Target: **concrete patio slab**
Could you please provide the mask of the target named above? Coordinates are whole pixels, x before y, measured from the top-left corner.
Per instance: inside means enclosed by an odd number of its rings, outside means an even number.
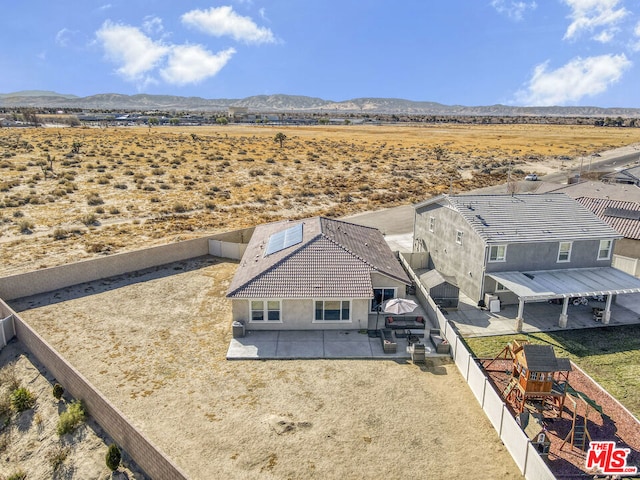
[[[369,342],[355,341],[330,341],[325,337],[324,350],[324,354],[325,358],[341,358],[346,359],[351,358],[355,359],[372,358],[373,354]]]
[[[588,305],[569,306],[567,328],[559,327],[559,319],[562,309],[562,305],[545,302],[533,302],[525,303],[522,332],[526,333],[545,332],[563,330],[634,324],[640,324],[640,294],[619,295],[617,300],[611,305],[611,317],[608,325],[594,321],[592,307],[604,308],[604,303],[591,300]],[[443,312],[447,318],[455,324],[462,336],[467,337],[507,335],[521,333],[516,330],[517,305],[507,305],[502,307],[500,312],[494,313],[478,308],[472,300],[461,294],[458,307],[455,311]]]
[[[326,331],[317,330],[313,331],[248,331],[245,337],[232,339],[228,349],[227,360],[306,359],[379,359],[406,360],[411,358],[406,338],[397,338],[397,352],[392,354],[384,353],[380,339],[376,337],[371,338],[365,333],[355,330],[332,330]],[[435,350],[427,338],[425,348],[427,357],[449,357],[449,355],[436,354]],[[425,339],[421,338],[423,344]]]
[[[323,340],[318,341],[278,341],[276,352],[276,357],[284,359],[299,359],[322,358],[324,357],[324,349]]]

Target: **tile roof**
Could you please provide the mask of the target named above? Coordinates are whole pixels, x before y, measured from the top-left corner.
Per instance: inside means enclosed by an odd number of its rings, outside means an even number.
[[[640,240],[640,203],[636,202],[622,201],[607,199],[582,197],[575,199],[580,203],[608,224],[626,238]]]
[[[579,203],[563,193],[545,193],[539,194],[490,195],[445,195],[417,204],[416,208],[436,203],[457,211],[486,243],[490,244],[544,242],[566,240],[579,240],[613,238],[621,238],[620,234]]]
[[[558,187],[556,184],[555,192],[560,193],[565,193],[575,199],[582,197],[599,198],[617,200],[640,202],[640,189],[637,185],[621,183],[606,183],[598,181],[584,181],[584,182],[565,185]]]
[[[377,272],[408,284],[410,280],[389,248],[380,232],[376,229],[321,217],[295,221],[284,221],[261,225],[256,228],[229,288],[227,296],[234,298],[372,298],[371,273]],[[272,235],[298,224],[302,224],[302,242],[265,256],[265,246]]]

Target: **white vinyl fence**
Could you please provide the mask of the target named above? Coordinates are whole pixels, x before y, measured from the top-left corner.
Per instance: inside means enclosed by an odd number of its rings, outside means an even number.
[[[400,259],[416,286],[416,295],[423,306],[431,321],[440,327],[441,333],[451,345],[451,353],[457,367],[477,400],[525,478],[529,480],[553,480],[555,477],[541,456],[540,456],[509,411],[502,398],[494,388],[487,376],[468,350],[455,328],[442,313],[421,284],[419,279],[401,252]]]

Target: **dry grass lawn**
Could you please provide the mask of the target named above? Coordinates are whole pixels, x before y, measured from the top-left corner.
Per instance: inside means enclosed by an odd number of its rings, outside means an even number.
[[[208,257],[151,270],[144,275],[130,275],[73,287],[12,303],[15,309],[70,361],[193,479],[299,478],[336,479],[347,478],[521,478],[517,468],[453,363],[430,363],[425,367],[391,361],[225,361],[230,336],[230,306],[224,295],[237,264]]]
[[[316,215],[340,216],[414,202],[450,189],[457,192],[505,181],[510,164],[515,178],[532,171],[539,173],[579,164],[578,156],[640,142],[640,129],[581,126],[515,125],[433,125],[279,127],[239,126],[209,127],[113,128],[48,128],[0,129],[0,275],[61,264],[68,261],[253,225],[270,220]],[[278,131],[288,136],[282,148],[273,140]],[[560,155],[575,159],[570,162],[558,162]]]

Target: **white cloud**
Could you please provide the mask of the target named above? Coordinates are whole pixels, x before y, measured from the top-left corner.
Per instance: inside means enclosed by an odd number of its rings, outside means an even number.
[[[593,39],[605,43],[611,40],[616,32],[616,25],[630,13],[624,7],[619,5],[620,0],[562,0],[571,10],[569,17],[572,21],[564,35],[564,39],[572,40],[579,36],[582,32],[594,33]]]
[[[102,44],[107,58],[121,66],[117,69],[117,73],[127,80],[138,82],[146,82],[151,79],[145,75],[158,66],[162,60],[170,52],[170,47],[154,41],[135,27],[110,22],[106,21],[96,33],[98,41]]]
[[[66,28],[62,28],[62,29],[58,31],[55,37],[55,42],[58,46],[63,47],[67,47],[71,43],[72,37],[76,33]]]
[[[242,16],[236,13],[231,6],[223,6],[219,7],[213,7],[207,10],[193,10],[183,14],[181,18],[183,23],[188,26],[193,27],[205,33],[218,37],[225,36],[229,36],[238,41],[255,44],[266,43],[273,43],[276,41],[274,36],[270,29],[264,27],[260,27],[249,17]]]
[[[216,75],[228,62],[236,51],[232,48],[221,51],[214,55],[199,45],[177,45],[172,48],[168,60],[167,66],[159,72],[165,81],[171,84],[178,85],[182,85],[194,83],[198,83],[205,79]]]
[[[618,81],[622,75],[633,63],[623,54],[618,55],[605,55],[585,58],[577,57],[565,65],[555,70],[548,70],[548,61],[535,67],[531,80],[525,85],[525,89],[516,94],[516,103],[535,106],[563,105],[569,103],[578,101],[584,97],[594,96],[603,92],[610,86]]]
[[[538,7],[535,1],[527,2],[523,1],[505,0],[491,0],[491,6],[499,13],[505,15],[514,20],[519,21],[523,19],[524,15],[527,10],[534,10]]]
[[[157,34],[161,33],[164,29],[162,20],[158,17],[154,16],[148,16],[144,18],[142,26],[143,31],[149,34]]]
[[[631,47],[633,51],[640,51],[640,20],[636,25],[633,32],[635,38]]]
[[[155,41],[136,27],[106,21],[96,33],[97,40],[104,50],[107,58],[118,66],[116,72],[126,80],[137,83],[139,88],[158,81],[158,75],[167,83],[180,86],[192,83],[198,83],[217,74],[228,62],[236,51],[230,48],[214,54],[199,45],[176,45]],[[154,17],[145,20],[144,28],[161,32],[162,22]]]

